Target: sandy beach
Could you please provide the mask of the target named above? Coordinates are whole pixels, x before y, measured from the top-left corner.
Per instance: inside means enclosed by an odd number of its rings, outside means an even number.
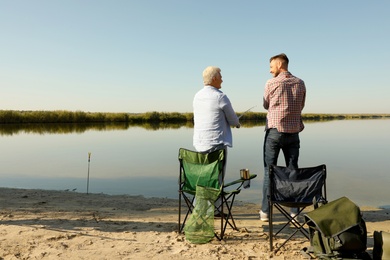
[[[0,188],[1,215],[0,228],[0,259],[206,259],[269,259],[268,224],[261,222],[258,218],[258,205],[236,201],[234,213],[239,232],[228,228],[224,241],[214,239],[208,244],[193,244],[187,241],[184,235],[177,232],[177,223],[178,201],[173,199],[159,198],[146,198],[139,196],[92,194],[79,193],[71,191],[55,191]],[[372,255],[373,241],[372,235],[375,230],[390,232],[390,209],[380,209],[362,205],[363,216],[366,221],[368,232],[368,253]],[[309,246],[309,242],[301,236],[289,243],[276,254],[271,259],[304,259],[300,252],[303,247]]]

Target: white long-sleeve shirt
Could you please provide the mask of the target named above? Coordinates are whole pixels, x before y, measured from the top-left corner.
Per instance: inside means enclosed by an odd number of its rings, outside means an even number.
[[[196,93],[193,101],[194,127],[193,144],[196,150],[201,152],[206,151],[217,146],[222,145],[232,147],[233,145],[231,126],[239,126],[239,120],[233,109],[233,108],[229,99],[223,92],[216,88],[211,86],[206,86]]]

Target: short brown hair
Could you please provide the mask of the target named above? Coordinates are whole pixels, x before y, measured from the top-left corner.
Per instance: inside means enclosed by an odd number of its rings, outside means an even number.
[[[289,61],[289,60],[286,54],[282,53],[277,55],[276,55],[270,58],[270,62],[275,59],[277,59],[281,60],[282,64],[286,65],[287,68]]]

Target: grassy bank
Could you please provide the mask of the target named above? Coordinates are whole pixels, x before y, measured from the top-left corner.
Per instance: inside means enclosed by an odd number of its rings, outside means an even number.
[[[15,124],[38,123],[113,123],[117,122],[126,123],[162,122],[184,122],[192,120],[192,114],[180,113],[162,113],[158,112],[136,113],[112,113],[73,111],[24,111],[4,110],[0,110],[0,124]]]
[[[132,124],[137,123],[187,123],[193,121],[193,113],[163,112],[129,113],[112,113],[94,112],[72,111],[26,111],[4,110],[0,110],[0,124],[7,124],[56,123],[119,123],[119,122]],[[314,120],[319,121],[323,120],[346,119],[365,119],[386,118],[390,118],[390,114],[303,114],[303,120]],[[266,117],[266,113],[248,112],[242,117],[241,121],[264,121]],[[240,115],[243,113],[238,113],[236,114]]]

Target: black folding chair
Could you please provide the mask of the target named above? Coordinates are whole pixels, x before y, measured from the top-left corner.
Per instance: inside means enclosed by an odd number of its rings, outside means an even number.
[[[270,250],[275,253],[289,241],[293,236],[299,232],[310,241],[309,231],[304,227],[306,223],[302,223],[297,219],[306,207],[322,202],[320,201],[326,202],[326,165],[321,165],[314,167],[291,169],[286,167],[271,165],[269,168],[269,191],[268,200],[270,212],[269,215],[269,228]],[[284,230],[291,226],[296,229],[290,234],[286,240],[274,250],[273,239]],[[287,221],[279,230],[274,233],[274,213],[273,209],[274,207],[285,217]],[[293,217],[290,213],[288,208],[298,208],[298,212]]]

